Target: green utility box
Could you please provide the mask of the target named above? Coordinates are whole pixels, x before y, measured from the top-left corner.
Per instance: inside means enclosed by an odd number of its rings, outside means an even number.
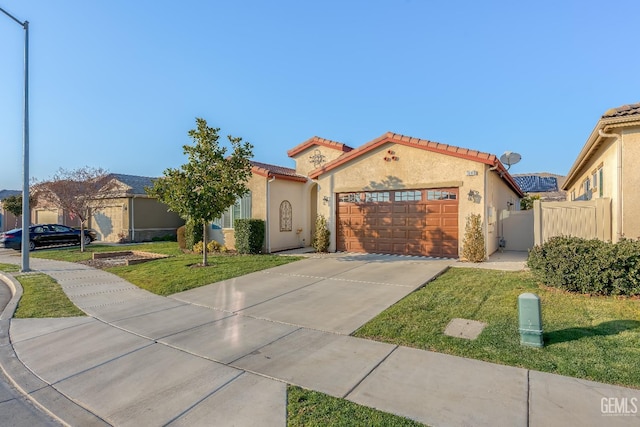
[[[532,293],[524,293],[518,296],[519,322],[520,341],[521,345],[541,348],[544,346],[542,324],[540,297]]]

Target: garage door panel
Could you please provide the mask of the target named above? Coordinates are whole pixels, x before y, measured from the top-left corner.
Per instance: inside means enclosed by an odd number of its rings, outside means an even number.
[[[458,253],[458,200],[453,200],[432,200],[412,201],[362,202],[356,203],[339,201],[336,211],[338,224],[337,249],[358,252],[368,252],[457,257]],[[350,199],[339,194],[338,199]]]

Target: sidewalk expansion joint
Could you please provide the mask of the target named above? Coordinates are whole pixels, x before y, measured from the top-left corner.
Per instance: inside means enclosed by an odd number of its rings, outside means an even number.
[[[378,363],[366,374],[349,390],[342,397],[343,399],[347,399],[347,396],[350,394],[367,378],[383,363],[400,347],[396,344],[393,349]]]

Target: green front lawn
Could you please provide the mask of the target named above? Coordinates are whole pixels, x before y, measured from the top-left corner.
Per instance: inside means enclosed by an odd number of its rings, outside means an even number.
[[[209,254],[208,259],[209,267],[200,267],[195,265],[202,262],[202,256],[197,254],[184,254],[178,247],[177,242],[160,242],[132,245],[115,246],[97,245],[89,245],[83,254],[78,247],[39,251],[35,251],[34,257],[74,262],[91,259],[93,252],[125,251],[134,250],[172,255],[168,258],[155,260],[135,265],[110,267],[105,270],[117,275],[141,288],[159,295],[168,295],[254,272],[289,263],[301,259],[301,257],[270,255],[253,255]]]
[[[508,272],[462,268],[452,268],[435,280],[388,309],[354,333],[355,336],[482,360],[597,381],[640,388],[640,300],[576,295],[538,285],[529,272]],[[545,347],[540,349],[521,346],[519,342],[517,296],[525,292],[533,292],[541,298]],[[475,341],[447,336],[442,333],[452,318],[461,318],[481,321],[489,324]]]

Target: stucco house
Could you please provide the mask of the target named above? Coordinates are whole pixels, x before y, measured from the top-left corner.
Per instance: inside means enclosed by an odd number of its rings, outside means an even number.
[[[15,196],[19,196],[23,193],[21,191],[13,190],[0,190],[0,232],[7,231],[16,227],[16,224],[20,217],[16,218],[12,213],[5,210],[3,204],[3,200],[8,197]]]
[[[366,252],[445,257],[458,257],[461,251],[467,215],[474,213],[482,216],[488,255],[498,249],[500,234],[498,219],[500,210],[517,210],[523,193],[496,155],[392,133],[387,133],[355,149],[342,143],[314,137],[289,150],[287,155],[295,161],[295,169],[256,162],[252,163],[252,176],[249,182],[250,194],[235,204],[214,226],[211,237],[233,248],[233,219],[250,217],[264,219],[267,224],[265,251],[270,252],[310,245],[317,214],[327,217],[331,238],[330,251]]]
[[[640,172],[636,164],[640,156],[640,102],[608,110],[600,118],[573,164],[562,187],[569,194],[568,198],[572,201],[611,198],[611,211],[612,241],[618,241],[621,237],[636,238],[640,237],[640,216],[637,212],[640,208]]]
[[[95,210],[87,221],[86,227],[95,229],[98,234],[97,240],[107,242],[129,241],[133,242],[148,241],[155,237],[160,237],[171,234],[175,235],[178,227],[185,223],[177,214],[168,211],[167,206],[146,194],[145,187],[152,186],[153,178],[140,176],[113,173],[108,175],[109,180],[106,184],[109,188],[108,197],[100,200],[99,208]],[[32,223],[58,223],[78,228],[78,220],[62,210],[47,204],[41,199],[32,211]]]

